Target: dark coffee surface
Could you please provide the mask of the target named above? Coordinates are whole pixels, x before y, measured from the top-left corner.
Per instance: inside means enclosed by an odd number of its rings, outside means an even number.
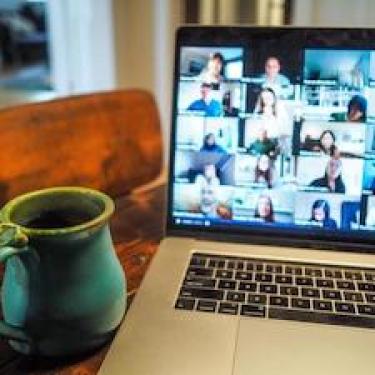
[[[54,229],[70,227],[82,224],[91,220],[94,218],[93,215],[89,214],[89,213],[76,210],[49,210],[47,211],[42,211],[39,215],[28,220],[23,221],[21,224],[25,227],[35,229]]]

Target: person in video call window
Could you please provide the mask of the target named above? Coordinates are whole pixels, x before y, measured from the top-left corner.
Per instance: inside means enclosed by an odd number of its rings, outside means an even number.
[[[337,148],[335,144],[336,138],[334,134],[331,130],[324,130],[321,135],[319,139],[319,143],[318,145],[313,147],[314,152],[315,151],[319,151],[325,154],[333,157]]]
[[[314,187],[322,187],[327,188],[330,192],[337,193],[345,193],[345,186],[341,176],[342,170],[342,163],[341,159],[336,156],[335,157],[331,157],[327,164],[324,176],[315,180],[311,182],[309,186]]]
[[[260,115],[263,123],[263,127],[267,130],[269,137],[273,138],[284,137],[291,134],[290,124],[287,112],[277,98],[273,89],[269,88],[263,88],[259,94],[255,108],[253,113]]]
[[[354,95],[348,103],[347,109],[347,113],[332,113],[331,118],[335,121],[340,121],[354,122],[365,123],[367,119],[367,99],[360,95]]]
[[[210,84],[202,83],[200,88],[201,98],[194,101],[188,106],[187,111],[199,111],[204,112],[206,116],[215,117],[222,115],[222,108],[220,102],[216,100],[211,97],[211,88]]]
[[[217,215],[217,207],[218,203],[217,196],[217,188],[220,184],[219,179],[216,174],[216,168],[214,164],[206,164],[203,170],[203,174],[199,174],[196,178],[195,183],[198,187],[200,191],[200,208],[201,212],[207,216],[211,216],[213,217]]]
[[[310,221],[312,222],[316,222],[322,225],[323,228],[328,229],[335,229],[337,228],[337,224],[335,220],[330,217],[330,207],[329,203],[325,200],[321,199],[314,201],[311,211],[311,217]]]
[[[276,143],[275,141],[270,139],[268,136],[267,130],[264,128],[259,128],[258,131],[258,135],[256,140],[248,147],[247,152],[254,155],[263,155],[263,154],[267,155],[272,159],[276,157]]]
[[[274,215],[273,206],[271,198],[267,195],[260,195],[259,197],[256,205],[254,217],[262,219],[265,222],[273,223],[274,221]]]
[[[275,93],[277,97],[284,99],[288,98],[291,94],[291,87],[290,80],[284,75],[280,73],[281,65],[279,60],[276,56],[268,57],[265,63],[265,73],[261,75],[263,81],[262,86],[265,88],[271,88]]]
[[[216,53],[211,54],[208,61],[206,66],[199,75],[198,78],[200,80],[211,85],[214,89],[218,89],[219,84],[223,79],[223,73],[224,59],[223,55],[219,52],[214,52]]]
[[[239,109],[233,106],[232,103],[232,94],[230,91],[226,91],[223,96],[222,103],[223,108],[224,116],[229,117],[237,117],[239,113]]]
[[[204,138],[203,145],[200,150],[200,151],[213,152],[226,153],[226,151],[221,146],[216,143],[215,135],[212,133],[208,133]]]
[[[272,188],[272,162],[270,158],[266,154],[262,154],[264,155],[259,156],[256,163],[254,181],[256,183],[264,183],[266,184],[268,188]]]

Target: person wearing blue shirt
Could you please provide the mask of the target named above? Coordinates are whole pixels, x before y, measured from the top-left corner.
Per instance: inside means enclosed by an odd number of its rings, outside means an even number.
[[[215,135],[212,133],[208,133],[204,138],[203,146],[201,147],[200,151],[215,152],[222,153],[226,153],[226,152],[223,147],[222,147],[216,143]]]
[[[222,113],[222,106],[220,102],[216,100],[211,98],[211,85],[206,83],[201,83],[201,98],[194,101],[188,106],[187,110],[192,111],[197,111],[204,112],[205,116],[215,117],[219,117]]]

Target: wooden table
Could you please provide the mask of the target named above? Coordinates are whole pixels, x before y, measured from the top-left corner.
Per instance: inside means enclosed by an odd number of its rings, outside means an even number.
[[[116,211],[111,222],[112,235],[120,261],[126,273],[128,284],[129,304],[141,282],[144,275],[162,237],[163,231],[163,218],[165,210],[165,185],[159,185],[148,190],[139,191],[116,201]],[[15,353],[5,341],[0,341],[0,374],[24,375],[28,374],[49,375],[55,374],[68,375],[83,375],[96,374],[109,348],[110,343],[100,349],[86,355],[73,358],[47,359],[28,357]]]

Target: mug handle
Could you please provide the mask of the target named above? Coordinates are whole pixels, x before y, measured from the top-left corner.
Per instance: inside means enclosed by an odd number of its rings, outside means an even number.
[[[27,242],[28,244],[28,238],[21,230],[18,226],[10,223],[0,223],[0,262],[2,263],[12,256],[17,255],[24,253],[28,251]],[[0,320],[0,336],[10,339],[23,342],[31,342],[30,337],[20,328],[7,324],[4,320]]]

